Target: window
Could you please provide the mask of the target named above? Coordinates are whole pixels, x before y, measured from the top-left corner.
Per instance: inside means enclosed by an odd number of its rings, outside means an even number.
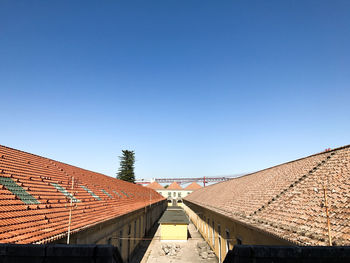
[[[208,217],[207,222],[207,229],[208,241],[210,237],[209,225],[210,227],[210,220]]]
[[[173,196],[176,197],[176,192],[173,192]]]
[[[204,220],[203,225],[203,232],[205,233],[206,228],[205,225],[206,219],[205,221],[205,216],[203,216],[203,222]]]
[[[181,192],[178,192],[178,197],[181,197]]]
[[[141,222],[142,218],[142,217],[140,217],[139,220],[139,237],[142,238]]]
[[[127,241],[127,245],[128,257],[129,257],[131,249],[130,241],[129,237]]]
[[[205,225],[205,220],[203,214],[201,217],[201,232],[204,233]]]
[[[135,219],[134,224],[134,245],[136,242],[136,227],[137,223]]]
[[[127,254],[129,258],[131,248],[130,243],[131,228],[131,224],[128,225],[128,229],[127,244],[127,253],[129,254]]]
[[[212,222],[212,244],[214,248],[215,246],[215,228],[214,219]]]
[[[192,192],[187,192],[187,194],[190,194]]]
[[[228,229],[226,229],[225,233],[226,231],[226,252],[227,254],[230,248],[230,243],[229,245],[230,238],[230,234]]]
[[[120,255],[122,252],[122,243],[123,239],[122,241],[123,234],[123,230],[120,230],[119,237],[119,245]]]
[[[168,197],[171,197],[171,192],[168,192]]]

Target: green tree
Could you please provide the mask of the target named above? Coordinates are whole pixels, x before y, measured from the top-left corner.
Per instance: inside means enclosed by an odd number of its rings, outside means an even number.
[[[135,182],[134,167],[135,159],[135,155],[134,151],[124,150],[122,150],[122,156],[119,156],[120,162],[120,167],[117,174],[117,179],[118,179],[134,183]]]

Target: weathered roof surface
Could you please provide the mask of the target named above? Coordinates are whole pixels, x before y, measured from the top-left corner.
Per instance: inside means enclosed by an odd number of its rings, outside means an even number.
[[[151,189],[112,178],[105,175],[86,170],[50,159],[28,153],[3,146],[0,146],[0,243],[46,243],[66,236],[68,222],[69,206],[71,191],[72,180],[74,176],[74,193],[73,202],[75,207],[72,213],[72,223],[71,228],[73,233],[93,225],[97,224],[160,201],[164,199],[161,195]]]
[[[162,216],[159,221],[160,224],[165,224],[169,223],[174,224],[189,224],[189,220],[185,213],[183,209],[167,209]]]
[[[153,182],[145,186],[147,187],[155,190],[160,190],[165,188],[157,182]]]
[[[185,190],[196,190],[202,188],[198,183],[194,182],[192,183],[185,188]]]
[[[212,210],[239,221],[246,223],[271,234],[295,243],[305,245],[328,245],[327,222],[323,184],[325,187],[329,204],[331,234],[335,244],[344,245],[350,245],[350,145],[326,152],[317,154],[273,167],[238,178],[206,187],[198,190],[184,199]]]
[[[166,189],[169,190],[183,190],[183,188],[176,182],[171,183]]]

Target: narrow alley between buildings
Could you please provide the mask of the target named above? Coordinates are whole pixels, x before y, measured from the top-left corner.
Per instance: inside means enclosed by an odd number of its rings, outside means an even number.
[[[141,261],[143,263],[181,263],[179,262],[197,263],[202,262],[217,263],[218,261],[216,257],[195,227],[191,222],[188,227],[189,235],[188,241],[180,242],[173,242],[161,241],[160,236],[161,229],[160,225],[159,225],[154,237],[150,244]]]

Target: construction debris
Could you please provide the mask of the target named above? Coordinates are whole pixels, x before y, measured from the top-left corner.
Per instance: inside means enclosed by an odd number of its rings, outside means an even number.
[[[161,250],[160,254],[170,256],[175,256],[180,252],[181,248],[182,247],[178,244],[162,244],[161,246],[162,250]]]

